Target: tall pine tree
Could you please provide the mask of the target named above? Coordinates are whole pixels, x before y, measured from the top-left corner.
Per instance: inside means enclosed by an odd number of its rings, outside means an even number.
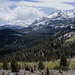
[[[3,68],[4,70],[8,70],[8,62],[5,60],[3,63]]]
[[[15,60],[16,59],[12,60],[11,64],[11,68],[12,72],[19,72],[19,69],[17,61]]]
[[[67,59],[65,55],[66,54],[62,54],[60,60],[60,67],[63,67],[65,69],[67,65]]]

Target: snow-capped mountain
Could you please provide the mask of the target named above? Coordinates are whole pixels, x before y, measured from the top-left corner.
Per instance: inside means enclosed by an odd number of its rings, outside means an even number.
[[[26,20],[21,20],[17,21],[13,21],[6,24],[9,25],[13,25],[11,26],[15,25],[15,26],[28,27],[31,23],[33,21],[29,20],[25,21]]]
[[[75,17],[75,11],[59,11],[55,12],[47,16],[47,18],[54,19],[60,19],[58,20],[62,19],[66,19],[73,18]]]
[[[5,28],[14,29],[20,29],[21,32],[25,33],[34,32],[32,31],[41,32],[54,32],[52,31],[57,30],[63,28],[69,27],[73,29],[75,29],[75,11],[59,11],[52,13],[47,16],[48,17],[43,17],[39,19],[34,21],[32,24],[27,25],[25,24],[24,26],[13,24],[15,25],[9,24],[8,24],[0,26],[0,29],[7,29]],[[19,22],[19,24],[20,24],[20,23]]]
[[[29,20],[29,22],[23,21],[14,21],[10,22],[6,24],[1,25],[0,28],[1,29],[21,29],[26,28],[31,24]]]
[[[37,30],[46,26],[48,26],[56,28],[64,28],[71,25],[71,26],[74,25],[70,23],[73,23],[75,20],[75,11],[59,11],[55,12],[51,14],[46,17],[42,17],[41,19],[37,20],[36,20],[29,26],[33,28],[33,30]]]

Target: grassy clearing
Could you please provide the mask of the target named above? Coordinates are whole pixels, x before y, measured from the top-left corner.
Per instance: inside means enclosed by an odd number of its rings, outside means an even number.
[[[75,34],[74,36],[66,40],[65,43],[74,42],[75,40]]]
[[[48,67],[50,69],[59,69],[59,61],[61,60],[56,60],[54,61],[49,61],[43,62],[45,66],[46,69]],[[25,67],[29,66],[31,69],[31,66],[34,70],[34,67],[37,71],[38,67],[38,62],[18,62],[20,68],[25,69]],[[68,59],[69,63],[70,61],[69,65],[69,69],[75,69],[75,58]],[[4,64],[0,63],[0,69],[2,69],[2,65]],[[8,62],[9,68],[10,70],[11,67],[10,62],[9,64]]]
[[[59,67],[59,62],[57,61],[53,61],[55,62],[51,61],[47,63],[46,67],[48,67],[50,69],[58,69]]]
[[[71,69],[75,69],[75,58],[72,58],[68,60],[70,61],[69,68]]]

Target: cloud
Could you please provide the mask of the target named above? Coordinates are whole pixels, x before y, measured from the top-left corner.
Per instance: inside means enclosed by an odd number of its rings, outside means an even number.
[[[29,24],[34,20],[42,17],[48,15],[43,12],[47,10],[45,9],[46,10],[42,10],[42,8],[45,8],[59,10],[71,10],[75,9],[75,6],[70,4],[71,3],[73,2],[74,4],[75,0],[0,0],[0,20],[1,22],[0,23],[5,23],[16,24],[14,23],[18,24],[22,23],[22,25]],[[49,13],[48,11],[47,13]]]
[[[37,7],[41,7],[39,8],[43,7],[44,9],[44,7],[47,8],[53,8],[59,10],[70,10],[75,9],[75,6],[74,6],[70,4],[67,3],[74,3],[75,1],[75,0],[0,0],[0,5],[1,7],[5,7],[10,6],[8,7],[13,6],[21,6],[19,5],[24,6]]]
[[[13,13],[18,14],[16,17],[18,19],[23,19],[21,20],[29,19],[33,19],[34,18],[35,19],[46,15],[38,8],[34,7],[21,6],[17,6],[16,8],[12,10]]]
[[[14,9],[12,9],[8,7],[6,7],[0,10],[0,21],[4,22],[4,21],[8,23],[16,24],[19,25],[17,24],[22,24],[22,25],[31,23],[33,20],[40,18],[46,15],[45,13],[38,8],[34,7],[20,6],[15,7]]]
[[[54,2],[75,2],[75,0],[56,0],[58,1],[54,0],[37,0],[40,2],[47,2],[45,3]]]
[[[75,2],[75,0],[40,0],[37,2],[32,2],[22,1],[17,3],[17,5],[21,5],[30,6],[39,7],[52,8],[59,10],[70,10],[75,9],[75,7],[72,5],[66,3]]]

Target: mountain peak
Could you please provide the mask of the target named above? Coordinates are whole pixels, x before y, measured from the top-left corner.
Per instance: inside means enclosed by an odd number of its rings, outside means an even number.
[[[74,21],[75,17],[75,11],[57,11],[51,14],[46,17],[42,17],[42,18],[33,22],[30,26],[30,28],[31,26],[33,30],[43,29],[41,28],[48,26],[54,28],[61,28],[66,27],[70,25],[70,23],[74,22],[75,20]],[[71,25],[72,25],[73,24],[71,24]]]
[[[75,16],[75,11],[58,11],[56,12],[55,12],[47,16],[47,18],[52,19],[63,19],[74,18]]]

